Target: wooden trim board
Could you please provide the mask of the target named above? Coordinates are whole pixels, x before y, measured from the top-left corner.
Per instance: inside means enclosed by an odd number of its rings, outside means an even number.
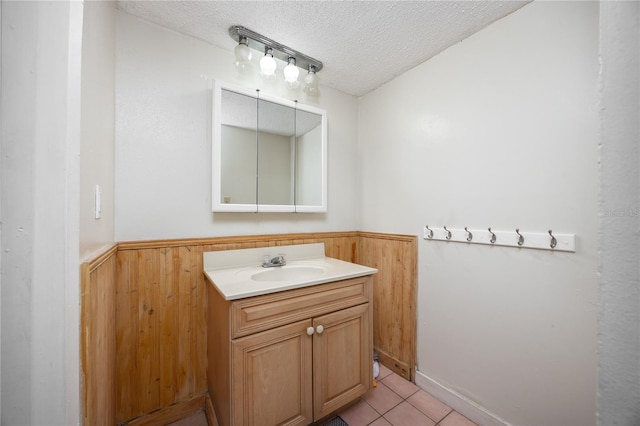
[[[115,245],[89,262],[84,262],[81,266],[81,308],[80,321],[81,325],[80,344],[82,380],[83,387],[82,392],[83,423],[90,425],[113,425],[115,421],[116,391],[115,374],[115,354],[116,350],[115,331],[115,294],[117,245]]]
[[[144,415],[122,424],[128,426],[162,426],[181,419],[201,410],[205,410],[206,395],[202,394],[185,401],[180,401],[156,411]]]

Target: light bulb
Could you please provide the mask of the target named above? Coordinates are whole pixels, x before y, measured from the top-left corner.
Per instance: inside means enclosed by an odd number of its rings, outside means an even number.
[[[246,43],[246,38],[240,40],[240,43],[235,47],[234,52],[237,62],[249,62],[252,58],[252,54],[251,50]]]
[[[309,95],[313,96],[318,94],[318,83],[319,79],[315,71],[315,67],[311,64],[309,67],[309,72],[304,78],[304,83],[305,85],[303,91]]]
[[[234,64],[236,68],[239,72],[244,73],[248,72],[251,68],[251,64],[252,54],[251,50],[246,43],[246,38],[241,38],[240,43],[235,47],[234,52],[236,60]]]
[[[266,76],[270,76],[274,74],[277,66],[275,59],[273,58],[272,49],[268,48],[264,56],[260,60],[260,66],[262,74]]]
[[[291,84],[295,84],[297,82],[299,74],[299,70],[295,63],[295,58],[289,56],[289,61],[288,65],[284,68],[283,72],[285,80],[286,81]]]

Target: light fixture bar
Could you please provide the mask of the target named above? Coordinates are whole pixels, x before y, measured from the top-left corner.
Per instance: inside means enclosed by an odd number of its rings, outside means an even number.
[[[273,49],[273,56],[287,63],[289,62],[289,57],[295,58],[296,65],[301,68],[308,70],[310,65],[314,67],[316,72],[320,71],[323,66],[322,62],[308,56],[293,49],[246,28],[241,26],[231,26],[229,29],[229,35],[238,43],[244,36],[247,40],[248,46],[263,53],[266,47]]]

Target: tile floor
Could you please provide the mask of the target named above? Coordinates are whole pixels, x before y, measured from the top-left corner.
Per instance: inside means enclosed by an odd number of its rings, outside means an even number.
[[[455,426],[477,426],[477,425],[415,385],[381,365],[376,387],[366,394],[354,405],[337,414],[350,426]]]
[[[477,425],[415,385],[381,365],[376,387],[366,394],[356,403],[337,414],[350,426],[477,426]],[[199,411],[177,422],[171,424],[171,426],[207,426],[207,421],[203,411]]]

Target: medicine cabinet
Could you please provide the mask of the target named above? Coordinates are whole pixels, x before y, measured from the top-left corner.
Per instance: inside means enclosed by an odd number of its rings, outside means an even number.
[[[302,213],[327,212],[327,133],[326,110],[265,94],[258,90],[252,90],[216,80],[213,84],[212,153],[212,208],[214,212],[297,212]]]

